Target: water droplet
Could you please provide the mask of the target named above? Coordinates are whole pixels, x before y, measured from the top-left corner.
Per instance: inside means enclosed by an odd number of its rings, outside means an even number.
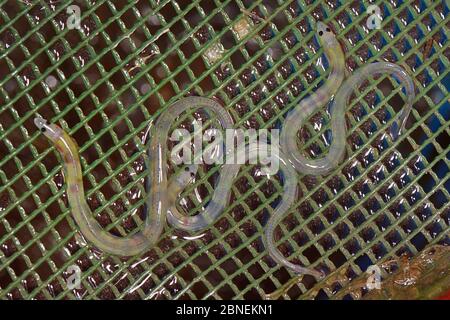
[[[141,94],[145,94],[150,91],[151,88],[149,84],[148,83],[144,83],[140,86],[140,90]]]
[[[245,17],[244,17],[239,20],[233,25],[233,29],[235,32],[238,40],[242,40],[250,31],[251,29],[250,20]]]
[[[225,52],[225,48],[223,46],[220,42],[215,42],[217,43],[212,44],[205,52],[203,56],[208,62],[211,65],[220,60]]]
[[[58,82],[58,79],[52,75],[49,75],[45,80],[46,84],[51,88],[49,89],[53,89],[57,86]]]
[[[152,15],[146,20],[148,21],[150,25],[155,26],[159,26],[161,24],[159,19],[157,15]]]
[[[9,92],[13,92],[17,87],[16,82],[12,79],[10,79],[4,86],[5,90]]]

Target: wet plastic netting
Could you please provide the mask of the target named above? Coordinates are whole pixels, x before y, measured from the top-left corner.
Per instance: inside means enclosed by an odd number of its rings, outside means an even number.
[[[331,273],[342,270],[352,277],[363,273],[372,264],[406,252],[414,256],[430,243],[449,243],[450,202],[449,55],[448,44],[449,8],[448,1],[373,1],[383,17],[379,29],[368,28],[367,1],[202,1],[0,0],[0,299],[178,299],[260,299],[288,282],[295,275],[275,263],[268,255],[261,241],[262,231],[283,190],[280,181],[258,178],[255,167],[243,166],[232,188],[232,200],[220,219],[205,232],[191,235],[166,227],[158,246],[139,256],[126,259],[104,254],[84,242],[69,210],[59,154],[32,124],[36,113],[62,126],[78,143],[89,205],[99,223],[116,235],[126,235],[139,229],[145,216],[145,147],[142,142],[150,122],[181,97],[195,95],[217,99],[230,113],[237,128],[280,128],[287,112],[325,81],[330,69],[314,34],[315,21],[323,20],[334,30],[344,49],[349,72],[374,61],[391,61],[407,69],[415,82],[417,97],[401,138],[393,142],[386,133],[406,98],[394,79],[380,76],[364,83],[352,99],[346,115],[348,129],[346,159],[327,176],[299,176],[299,196],[276,234],[280,250],[293,261]],[[330,139],[328,110],[324,108],[299,130],[299,145],[312,159],[327,151]],[[185,190],[183,209],[193,215],[210,200],[219,166],[199,171],[198,194]],[[308,276],[284,295],[284,299],[297,299],[322,284]],[[79,288],[68,288],[69,277],[78,266],[82,274]],[[333,294],[320,291],[320,298],[333,298]]]

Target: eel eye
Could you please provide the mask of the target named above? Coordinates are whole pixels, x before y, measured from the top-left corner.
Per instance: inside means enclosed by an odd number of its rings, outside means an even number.
[[[190,171],[190,168],[189,167],[185,167],[185,171],[190,173],[190,175],[193,179],[196,175],[194,172]]]
[[[323,35],[323,31],[319,31],[319,36],[322,36]]]
[[[43,127],[39,130],[44,133],[45,131],[46,133],[46,128],[44,127]]]

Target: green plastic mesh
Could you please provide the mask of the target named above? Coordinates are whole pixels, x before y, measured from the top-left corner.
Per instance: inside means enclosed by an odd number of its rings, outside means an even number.
[[[262,1],[176,0],[121,1],[87,0],[72,1],[0,0],[0,299],[261,299],[296,276],[273,261],[264,249],[261,238],[264,226],[281,194],[282,184],[256,177],[253,167],[244,165],[233,187],[232,201],[219,220],[202,234],[188,235],[167,226],[158,246],[137,257],[121,258],[104,254],[84,243],[68,206],[59,154],[34,127],[32,119],[38,113],[67,130],[79,144],[88,203],[102,226],[121,236],[137,230],[144,216],[146,166],[143,138],[150,121],[179,99],[190,94],[216,98],[231,113],[237,128],[280,128],[285,114],[326,80],[328,67],[314,34],[315,21],[323,20],[331,26],[345,49],[347,65],[351,71],[373,61],[388,60],[406,67],[416,83],[417,96],[404,133],[397,141],[391,141],[386,132],[406,99],[396,80],[386,77],[371,79],[360,87],[347,110],[348,139],[346,159],[329,176],[300,176],[298,199],[276,234],[281,251],[297,263],[326,270],[328,274],[343,269],[351,278],[364,273],[368,266],[406,252],[414,256],[430,243],[449,243],[449,154],[449,54],[448,45],[449,5],[447,1]],[[311,157],[318,157],[329,149],[329,115],[326,106],[299,130],[300,147]],[[183,208],[193,215],[210,200],[219,167],[201,170],[197,195],[190,189],[185,192]],[[307,277],[282,297],[286,299],[302,298],[311,289],[322,285]],[[380,29],[369,30],[366,26],[369,4],[378,4],[384,17]],[[81,29],[67,28],[67,7],[74,4],[81,8]],[[66,283],[71,265],[78,265],[82,271],[81,289],[69,290]],[[333,293],[321,291],[318,298],[333,298]]]

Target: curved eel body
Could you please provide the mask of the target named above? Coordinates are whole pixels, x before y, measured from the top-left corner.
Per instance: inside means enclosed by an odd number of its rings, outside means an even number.
[[[219,120],[222,129],[230,129],[234,126],[231,116],[214,100],[197,97],[188,97],[180,100],[172,105],[158,118],[152,131],[149,149],[149,162],[148,167],[151,173],[147,203],[148,210],[143,230],[126,237],[117,237],[102,228],[95,219],[85,199],[80,161],[76,143],[68,134],[55,124],[49,124],[42,118],[35,118],[35,124],[56,147],[63,160],[68,199],[72,214],[84,237],[96,247],[107,253],[123,256],[130,256],[138,254],[156,244],[162,232],[167,212],[167,219],[170,224],[178,228],[188,231],[195,232],[206,228],[218,218],[223,211],[229,200],[233,181],[239,171],[241,164],[224,164],[221,169],[214,193],[206,208],[194,216],[186,216],[178,211],[175,204],[178,196],[196,175],[198,165],[187,165],[183,171],[167,181],[167,138],[172,124],[184,111],[202,108]],[[297,181],[295,169],[285,160],[278,147],[259,142],[259,145],[248,145],[238,149],[235,159],[247,158],[249,162],[259,158],[260,162],[264,162],[259,151],[261,147],[270,152],[270,157],[277,157],[283,176],[284,191],[281,200],[274,210],[274,215],[281,216],[286,212],[295,200],[297,188]]]
[[[345,154],[346,134],[347,131],[345,119],[345,111],[351,95],[356,88],[369,78],[377,75],[388,74],[395,77],[404,87],[406,91],[407,100],[405,106],[397,116],[390,128],[392,138],[396,140],[404,128],[407,117],[411,111],[415,94],[413,81],[404,69],[395,64],[387,62],[375,62],[362,67],[354,72],[351,77],[347,79],[337,93],[335,98],[331,107],[331,129],[333,134],[333,138],[327,155],[320,159],[310,162],[314,164],[318,174],[328,173],[332,169],[337,166]]]
[[[285,216],[295,199],[297,191],[297,171],[306,174],[326,174],[335,168],[344,157],[346,137],[345,110],[353,90],[371,76],[388,73],[405,86],[407,97],[406,106],[398,116],[391,128],[392,137],[397,138],[411,110],[414,97],[414,85],[406,71],[397,65],[385,62],[372,63],[359,69],[341,85],[345,76],[345,61],[343,52],[333,33],[325,24],[318,22],[317,27],[319,39],[331,67],[331,72],[326,82],[307,98],[303,99],[295,109],[289,113],[285,120],[281,134],[281,150],[275,145],[263,144],[242,146],[237,149],[237,158],[247,157],[249,161],[260,159],[259,148],[264,147],[271,150],[271,157],[276,156],[283,176],[283,193],[265,229],[264,243],[270,255],[275,261],[299,274],[309,274],[319,278],[324,277],[321,272],[297,265],[287,260],[275,245],[274,234],[275,229]],[[189,216],[179,211],[176,206],[176,201],[181,191],[196,177],[197,165],[188,165],[185,169],[168,181],[167,176],[167,140],[170,129],[176,119],[184,112],[201,108],[217,119],[224,130],[233,128],[233,120],[226,110],[218,103],[213,100],[199,97],[190,97],[179,100],[162,113],[155,123],[149,145],[149,168],[151,176],[147,198],[147,216],[142,230],[126,237],[117,237],[102,228],[95,219],[85,199],[80,161],[77,146],[71,137],[55,124],[49,124],[42,118],[35,118],[35,124],[55,146],[63,158],[69,204],[74,218],[84,236],[94,245],[105,252],[122,256],[132,256],[140,253],[156,244],[163,230],[166,218],[169,224],[184,231],[195,232],[205,229],[217,220],[230,200],[232,185],[239,172],[241,164],[223,164],[211,199],[204,209],[194,216]],[[331,99],[335,95],[331,110],[331,128],[333,137],[328,153],[321,159],[307,159],[300,151],[297,144],[297,132],[308,118]]]
[[[194,232],[204,229],[217,220],[223,211],[230,198],[233,181],[238,174],[241,164],[224,164],[221,170],[219,179],[214,189],[214,194],[204,210],[195,216],[187,216],[179,212],[174,204],[168,211],[168,222],[175,227],[188,231]],[[279,166],[284,178],[283,187],[284,189],[281,200],[276,207],[274,211],[274,216],[284,215],[295,200],[297,187],[297,183],[296,172],[286,160],[286,158],[276,146],[265,144],[260,141],[257,145],[247,145],[242,148],[238,148],[235,159],[244,158],[245,156],[249,163],[259,159],[261,163],[266,160],[261,158],[261,153],[258,151],[262,149],[270,150],[271,157],[277,157]]]
[[[280,139],[281,148],[289,158],[289,160],[298,172],[306,174],[317,174],[327,172],[334,168],[334,160],[331,164],[325,161],[319,164],[317,160],[311,160],[306,158],[300,151],[297,144],[297,133],[308,118],[320,108],[327,104],[340,87],[345,77],[345,61],[344,54],[340,45],[330,28],[321,22],[317,22],[317,33],[319,41],[323,48],[331,69],[330,75],[325,83],[309,96],[301,101],[287,116],[283,124]]]
[[[399,114],[391,127],[391,133],[394,140],[398,137],[412,108],[412,103],[415,97],[413,81],[404,69],[395,64],[387,62],[378,62],[369,64],[358,69],[343,83],[345,71],[345,61],[343,52],[333,33],[324,23],[318,22],[318,35],[326,56],[331,66],[331,72],[325,84],[308,97],[302,100],[296,108],[289,113],[284,123],[280,138],[281,147],[299,173],[315,175],[329,174],[342,160],[345,154],[346,131],[345,110],[352,92],[370,77],[383,74],[389,74],[395,77],[405,87],[407,98],[406,105]],[[335,96],[331,108],[331,129],[333,138],[328,152],[324,157],[317,159],[307,159],[300,151],[297,144],[297,132],[309,117],[330,100],[334,94]]]
[[[167,137],[172,123],[180,114],[189,109],[205,108],[215,113],[224,126],[232,125],[232,120],[228,113],[214,100],[198,97],[187,97],[174,104],[158,118],[153,129],[149,147],[149,166],[152,179],[147,197],[147,216],[142,230],[126,237],[117,237],[105,230],[101,226],[95,219],[86,201],[82,178],[82,174],[77,144],[68,134],[57,125],[48,123],[41,116],[34,119],[35,124],[56,147],[63,160],[68,199],[72,214],[84,237],[95,246],[105,252],[121,256],[132,256],[140,253],[156,244],[163,230],[168,206],[168,201],[172,193],[168,192],[167,169]],[[179,192],[188,183],[186,175],[180,175],[169,181],[173,192]],[[190,170],[196,170],[189,165]]]
[[[48,124],[46,120],[38,117],[34,119],[35,124],[54,145],[60,154],[63,160],[68,201],[72,212],[73,217],[79,227],[81,232],[84,237],[98,248],[109,253],[122,256],[130,256],[140,253],[158,240],[163,228],[163,219],[165,215],[164,209],[167,205],[164,186],[167,184],[166,176],[161,174],[157,184],[156,179],[152,185],[153,193],[149,195],[150,214],[147,216],[143,230],[125,238],[115,236],[103,229],[94,217],[85,199],[85,194],[83,185],[82,174],[77,145],[75,141],[63,130],[58,126],[54,124]],[[161,164],[161,160],[156,160],[151,169],[155,176],[160,172]],[[157,143],[157,138],[151,148],[156,152],[162,149],[161,145]]]
[[[326,174],[333,170],[342,160],[345,154],[346,133],[345,110],[353,90],[363,83],[363,81],[373,76],[383,74],[389,74],[395,77],[405,87],[407,98],[406,104],[391,127],[391,134],[395,140],[405,125],[406,120],[412,108],[412,104],[415,96],[413,82],[405,70],[396,64],[385,62],[372,63],[359,69],[340,86],[344,78],[345,68],[344,55],[334,35],[327,26],[319,21],[318,26],[318,35],[332,69],[329,77],[325,84],[309,97],[301,101],[299,105],[288,115],[283,125],[283,129],[281,133],[281,146],[291,163],[299,173],[319,175]],[[297,132],[310,115],[326,103],[336,93],[331,109],[331,127],[333,138],[329,151],[323,158],[311,160],[302,155],[297,145]],[[269,220],[265,233],[265,245],[274,260],[300,274],[311,274],[317,277],[323,277],[321,273],[295,264],[287,260],[275,245],[273,235],[275,228],[284,218],[284,214],[274,214]]]

